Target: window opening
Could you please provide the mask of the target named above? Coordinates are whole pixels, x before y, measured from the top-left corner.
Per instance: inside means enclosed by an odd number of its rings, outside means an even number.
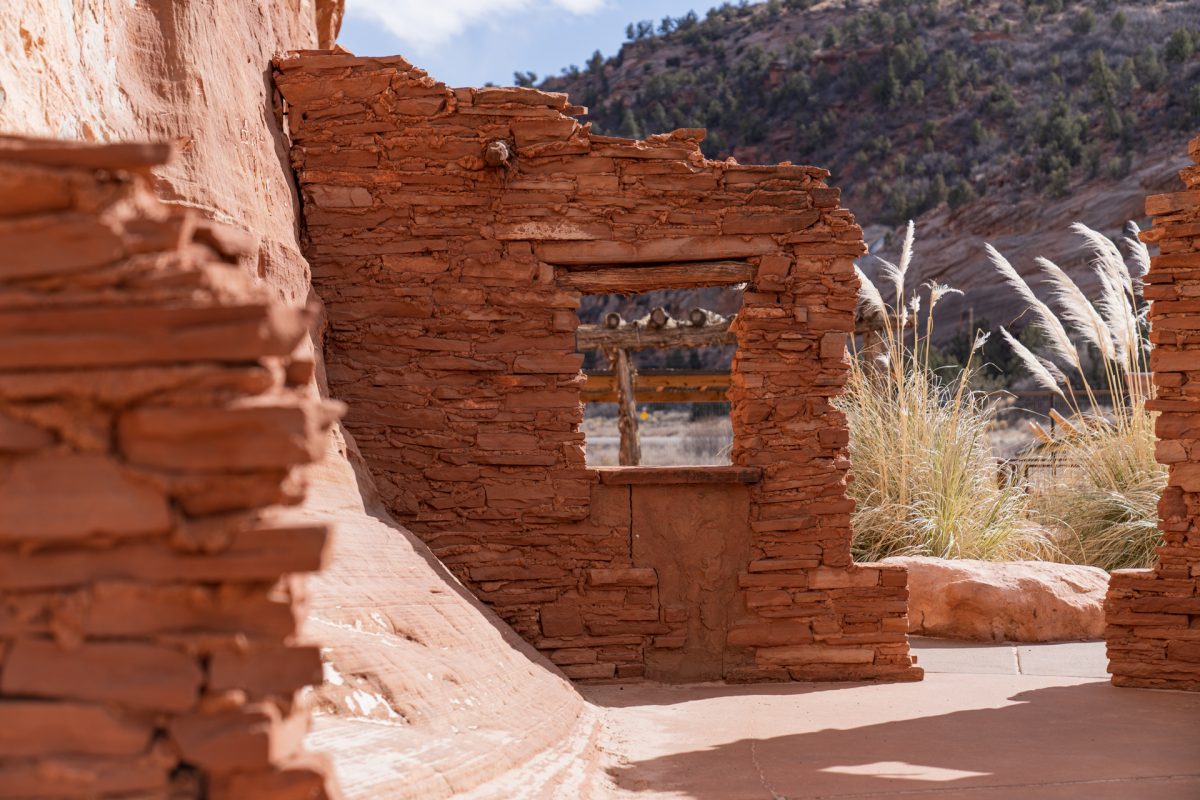
[[[587,295],[581,304],[577,348],[585,357],[584,421],[585,449],[588,466],[686,466],[731,464],[732,428],[727,394],[736,339],[731,326],[742,303],[741,286],[647,291],[636,295]]]

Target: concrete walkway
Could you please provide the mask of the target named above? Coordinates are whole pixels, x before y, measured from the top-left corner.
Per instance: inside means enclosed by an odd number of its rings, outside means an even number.
[[[707,800],[796,800],[800,798],[913,798],[979,800],[1198,800],[1200,796],[1200,695],[1113,688],[1106,680],[1103,643],[983,646],[918,638],[913,646],[928,674],[922,683],[889,685],[793,685],[593,686],[583,692],[605,715],[604,747],[613,759],[608,770],[617,797]]]

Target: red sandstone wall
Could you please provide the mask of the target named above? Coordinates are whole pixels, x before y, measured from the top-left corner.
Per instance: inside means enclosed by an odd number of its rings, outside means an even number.
[[[290,574],[318,569],[329,530],[323,522],[290,519],[281,508],[300,500],[304,488],[293,467],[317,460],[340,405],[309,398],[298,387],[310,381],[313,363],[291,355],[307,334],[309,312],[278,307],[236,267],[248,243],[244,236],[152,199],[144,177],[166,158],[167,147],[135,145],[87,147],[0,138],[0,465],[0,797],[208,796],[213,798],[326,797],[324,768],[301,751],[309,715],[294,693],[322,676],[318,649],[292,644],[303,608]]]
[[[307,746],[331,757],[346,798],[450,797],[477,789],[497,797],[517,797],[533,781],[571,797],[588,797],[595,770],[594,719],[568,682],[456,583],[419,542],[359,494],[371,478],[348,464],[346,443],[331,434],[320,446],[327,459],[312,468],[307,504],[289,508],[308,528],[338,523],[328,537],[325,569],[289,585],[293,599],[306,598],[307,615],[296,605],[303,643],[320,649],[329,675],[341,677],[312,691],[316,719]],[[268,76],[272,52],[318,44],[323,19],[335,29],[341,3],[282,0],[222,4],[203,0],[59,3],[48,0],[14,0],[0,8],[0,132],[52,135],[85,140],[165,139],[179,144],[174,161],[149,167],[160,195],[245,232],[245,241],[225,252],[272,297],[303,306],[310,293],[307,264],[299,253],[293,185]],[[78,755],[46,757],[37,738],[22,751],[0,732],[0,795],[28,787],[25,776],[35,775],[49,795],[97,796],[96,781],[117,780],[101,767],[119,758]],[[139,772],[122,761],[121,781],[151,785],[177,755],[166,741],[166,755]],[[142,615],[176,619],[182,597],[137,597]],[[0,189],[42,198],[46,189],[9,170],[0,176]],[[225,476],[197,482],[193,490],[218,495],[250,490]],[[68,236],[37,236],[37,253],[55,255],[74,246]],[[36,718],[43,724],[79,721],[38,705]],[[26,569],[9,547],[0,567],[0,577]],[[52,779],[60,765],[81,772],[74,788]],[[258,555],[286,566],[287,540]],[[270,793],[242,785],[230,790],[236,798],[269,797]],[[0,639],[16,624],[0,598]],[[297,796],[311,797],[302,769],[290,788]],[[64,555],[45,569],[77,569],[79,560]],[[282,625],[278,604],[262,610],[271,626]],[[14,717],[0,714],[0,729],[24,730]],[[39,516],[53,519],[58,508],[39,504]],[[236,337],[252,343],[257,335],[253,327]],[[196,334],[193,343],[221,330],[210,328]],[[0,303],[11,297],[0,279]],[[189,672],[200,662],[178,661]],[[105,339],[100,349],[125,345]],[[119,747],[137,749],[128,736]],[[303,395],[315,397],[311,382]]]
[[[0,7],[0,132],[93,142],[164,141],[176,143],[177,155],[170,163],[154,168],[158,196],[196,208],[209,217],[246,231],[256,240],[244,259],[244,267],[259,274],[287,303],[304,304],[310,291],[306,267],[296,240],[297,209],[269,79],[269,60],[274,53],[294,48],[331,45],[340,21],[343,0],[256,0],[247,3],[212,0],[73,0],[6,0]]]
[[[276,79],[288,106],[287,122],[304,199],[307,255],[329,316],[326,356],[330,386],[352,406],[347,421],[390,509],[515,629],[579,678],[638,677],[652,652],[677,640],[687,622],[660,604],[656,570],[634,564],[630,529],[593,470],[585,469],[582,449],[579,356],[573,352],[579,293],[564,287],[569,275],[583,268],[734,259],[755,272],[737,323],[738,347],[732,391],[735,465],[763,470],[749,492],[750,563],[736,567],[740,601],[723,673],[730,679],[918,678],[907,654],[904,571],[851,566],[845,422],[828,402],[845,380],[844,346],[856,301],[852,259],[863,252],[861,233],[817,168],[793,166],[749,167],[703,159],[697,131],[679,131],[639,142],[592,135],[573,118],[565,96],[520,89],[450,89],[398,58],[373,59],[311,51],[278,61]],[[500,140],[516,155],[508,165],[488,166],[484,151]]]
[[[1159,395],[1151,406],[1160,413],[1156,424],[1158,461],[1169,466],[1168,486],[1158,506],[1165,543],[1159,550],[1159,563],[1153,570],[1123,570],[1112,573],[1106,606],[1108,626],[1106,634],[1113,683],[1122,686],[1200,690],[1200,509],[1200,308],[1200,191],[1200,166],[1192,166],[1180,172],[1186,191],[1147,198],[1147,213],[1154,218],[1154,227],[1142,234],[1143,240],[1159,247],[1146,280],[1145,297],[1151,301],[1151,366]],[[1191,159],[1200,165],[1200,140],[1190,142]]]

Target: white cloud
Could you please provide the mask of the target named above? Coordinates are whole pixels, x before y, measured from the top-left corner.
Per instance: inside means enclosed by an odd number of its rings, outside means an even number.
[[[605,5],[606,0],[347,0],[347,14],[382,25],[415,54],[425,54],[445,43],[472,25],[500,21],[504,14],[540,9],[560,9],[572,14],[583,15],[597,11]]]

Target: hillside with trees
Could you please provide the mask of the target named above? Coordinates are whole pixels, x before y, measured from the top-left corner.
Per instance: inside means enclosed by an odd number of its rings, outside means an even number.
[[[1008,292],[998,292],[982,245],[987,241],[1004,251],[1039,293],[1044,291],[1034,258],[1047,256],[1068,271],[1087,292],[1097,288],[1086,255],[1066,232],[1077,220],[1118,239],[1129,220],[1143,220],[1145,195],[1178,189],[1187,138],[1200,128],[1200,2],[881,0],[775,0],[719,6],[703,15],[631,23],[621,52],[609,59],[596,52],[586,64],[541,81],[529,73],[516,75],[517,82],[570,93],[575,102],[588,106],[594,131],[631,137],[681,127],[707,127],[703,151],[712,158],[734,157],[744,163],[788,161],[825,166],[863,227],[871,252],[895,258],[901,224],[914,218],[918,232],[911,282],[942,281],[966,292],[942,301],[937,337],[943,347],[971,337],[975,326],[1024,328],[1023,309]],[[877,264],[866,258],[860,264],[872,276]],[[598,313],[596,303],[586,303],[585,313]]]
[[[882,0],[878,2],[783,0],[752,4],[742,1],[699,14],[630,23],[627,42],[613,59],[594,54],[586,64],[541,82],[544,88],[569,92],[574,101],[590,107],[595,131],[631,137],[681,127],[707,127],[706,154],[714,158],[736,157],[739,161],[815,163],[831,170],[848,206],[868,222],[895,225],[942,205],[955,209],[987,193],[1012,187],[1060,198],[1088,179],[1123,179],[1146,153],[1165,147],[1180,152],[1179,143],[1200,124],[1200,2],[1131,2]],[[533,83],[537,76],[519,73],[518,82]]]

